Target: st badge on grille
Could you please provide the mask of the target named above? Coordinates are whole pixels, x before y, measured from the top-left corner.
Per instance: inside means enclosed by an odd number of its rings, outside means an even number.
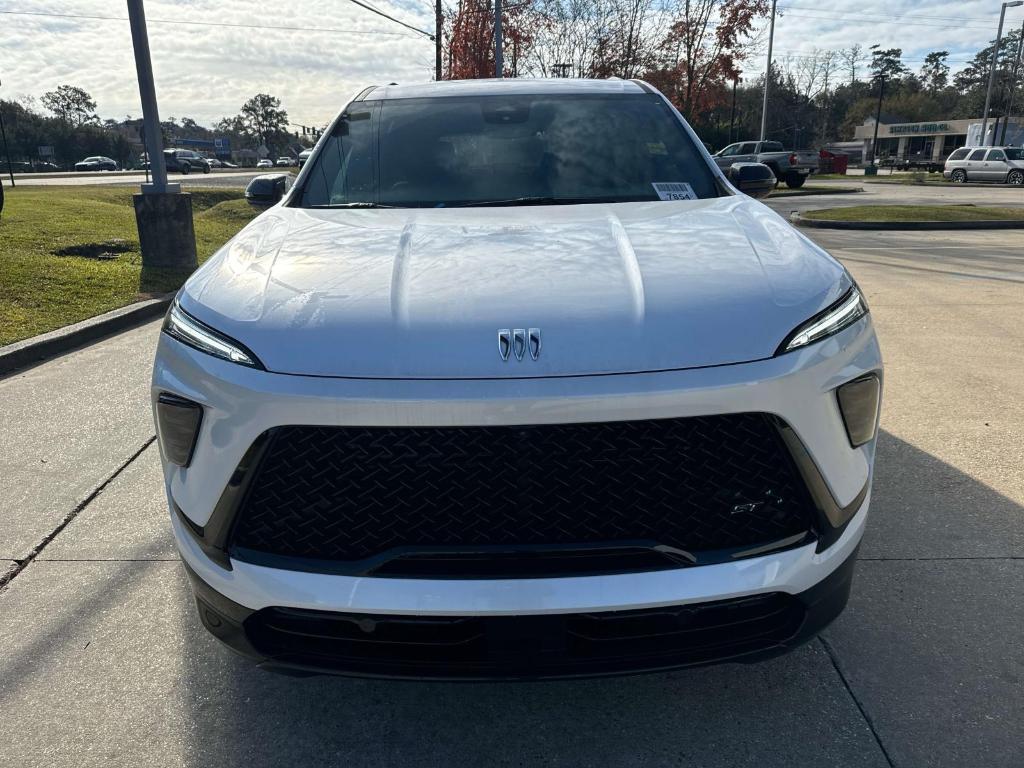
[[[517,361],[523,360],[528,348],[530,357],[534,360],[538,360],[541,349],[541,330],[537,328],[524,329],[520,328],[512,329],[505,328],[498,330],[498,342],[499,354],[502,360],[506,361],[513,355]]]

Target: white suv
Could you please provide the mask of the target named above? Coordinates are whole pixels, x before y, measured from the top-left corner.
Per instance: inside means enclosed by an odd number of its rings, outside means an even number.
[[[955,150],[947,159],[943,172],[944,177],[956,183],[963,183],[969,181],[982,181],[1004,183],[1015,185],[1024,184],[1024,149],[1012,147],[975,148],[965,147]]]
[[[173,530],[206,626],[216,637],[268,667],[304,672],[457,679],[586,676],[760,658],[780,653],[812,637],[844,608],[868,511],[882,378],[881,356],[865,301],[845,268],[764,205],[735,189],[670,102],[643,81],[517,80],[369,87],[346,104],[282,201],[252,221],[186,282],[167,315],[154,364],[152,396]],[[738,183],[768,170],[750,165],[731,169]]]

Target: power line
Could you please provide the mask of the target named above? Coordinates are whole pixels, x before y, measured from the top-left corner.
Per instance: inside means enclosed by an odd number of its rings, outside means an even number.
[[[953,17],[935,16],[930,14],[927,16],[915,16],[903,14],[898,16],[888,17],[892,19],[903,19],[938,20],[958,22],[962,22],[967,20],[982,21],[988,21],[990,17]],[[792,5],[781,6],[783,10],[791,9],[823,12],[822,9],[810,6]]]
[[[162,24],[254,29],[269,31],[293,31],[361,35],[376,35],[409,38],[407,34],[385,31],[279,25],[265,25],[238,23],[164,19],[151,18],[146,21],[151,24]],[[128,21],[127,17],[97,15],[0,10],[0,14],[18,16],[117,21]],[[381,12],[367,7],[357,0],[349,0],[415,32],[433,39],[432,34],[408,25]]]
[[[855,18],[849,18],[826,11],[809,11],[813,13],[826,15],[807,15],[808,11],[799,13],[794,13],[786,11],[782,18],[803,18],[820,22],[831,20],[848,25],[860,25],[869,24],[873,25],[879,22],[898,22],[910,27],[929,27],[947,29],[966,29],[991,31],[988,26],[947,23],[933,23],[922,21],[904,21],[900,17],[868,16],[858,14]]]

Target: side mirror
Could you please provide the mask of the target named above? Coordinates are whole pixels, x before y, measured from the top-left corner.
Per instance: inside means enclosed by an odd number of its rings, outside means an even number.
[[[767,198],[776,185],[777,181],[772,171],[768,166],[761,163],[735,163],[728,170],[726,175],[731,184],[740,191],[752,197],[759,198]]]
[[[290,188],[295,178],[290,174],[265,174],[253,178],[248,184],[245,191],[245,197],[248,203],[255,207],[269,207],[278,203]]]

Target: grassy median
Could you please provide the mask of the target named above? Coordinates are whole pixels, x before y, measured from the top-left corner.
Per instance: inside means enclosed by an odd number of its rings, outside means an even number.
[[[178,287],[186,275],[165,271],[142,270],[132,199],[136,187],[85,186],[51,187],[6,188],[5,208],[0,216],[0,345],[27,338]],[[245,203],[240,190],[222,189],[191,189],[198,256],[201,263],[258,213]]]
[[[875,206],[856,206],[805,211],[800,214],[802,218],[835,221],[868,222],[950,222],[973,221],[1011,221],[1024,220],[1024,208],[990,207],[967,205],[923,206],[900,205],[879,205]]]

